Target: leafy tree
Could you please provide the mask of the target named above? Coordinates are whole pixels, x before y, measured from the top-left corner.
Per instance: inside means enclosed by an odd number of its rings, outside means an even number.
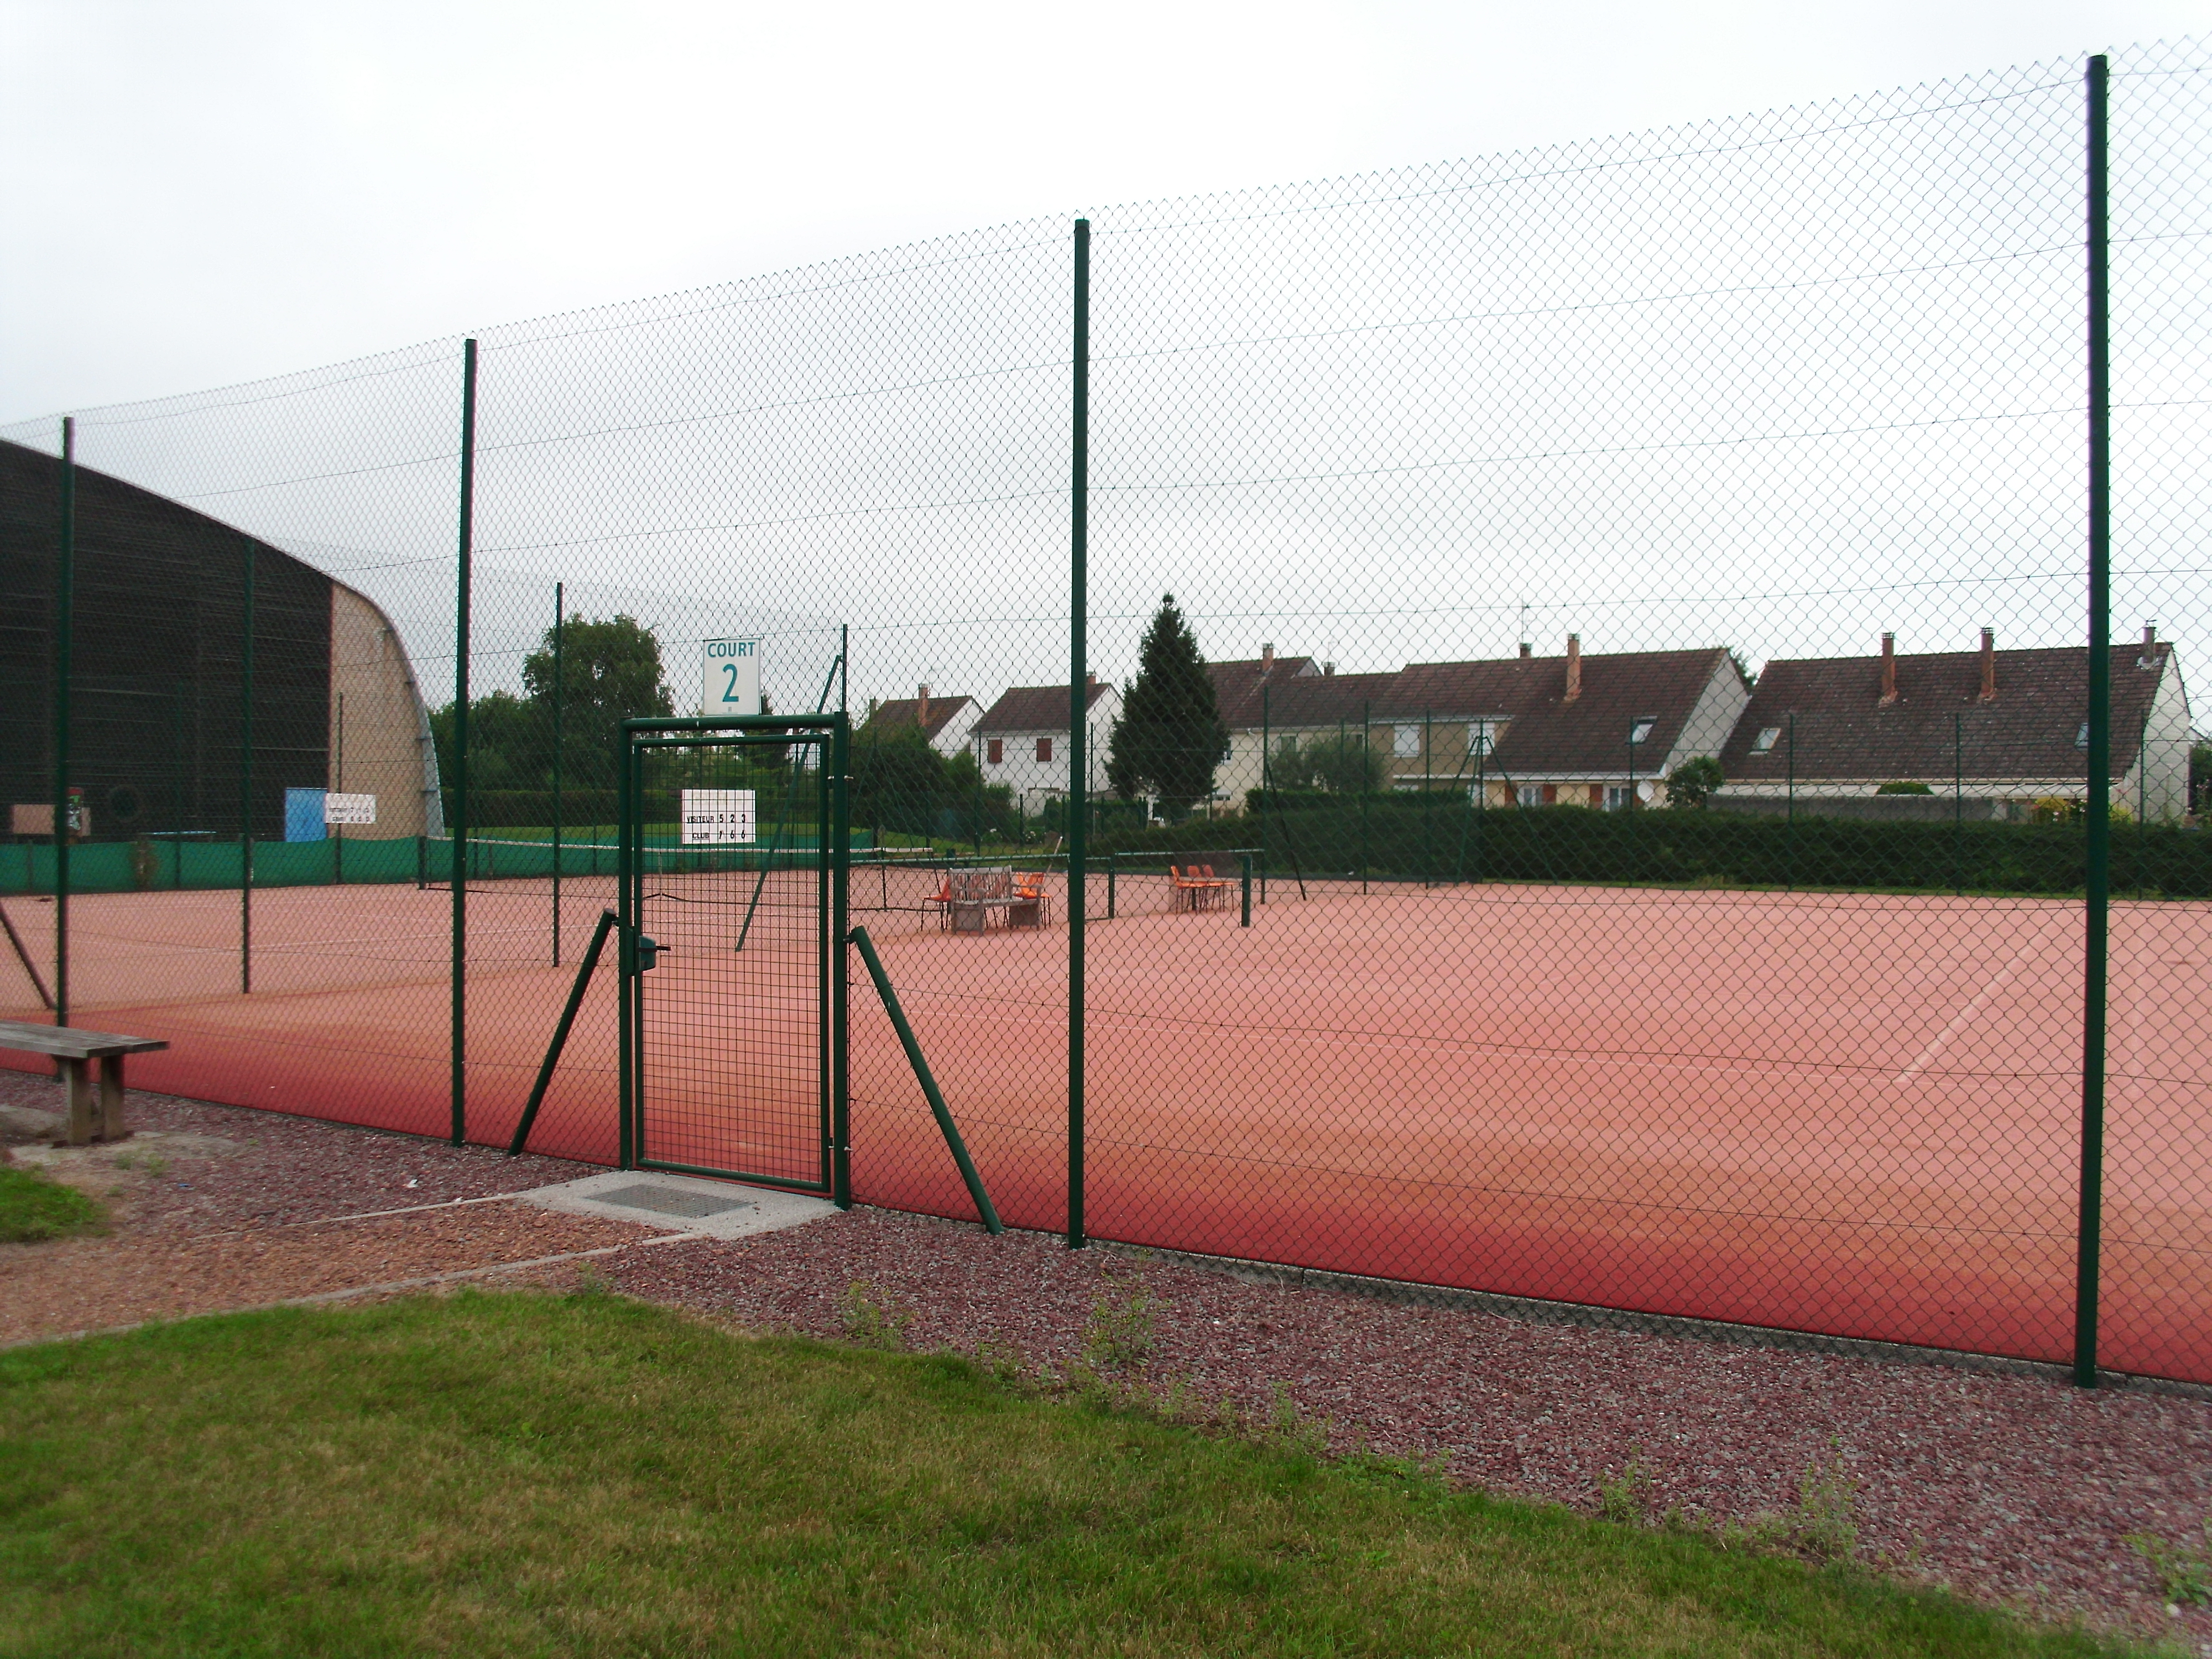
[[[1109,737],[1108,783],[1126,800],[1141,793],[1155,795],[1169,817],[1180,817],[1212,790],[1215,769],[1231,752],[1230,733],[1218,710],[1213,686],[1196,641],[1170,593],[1164,596],[1141,645],[1139,674],[1125,690],[1121,712]]]
[[[1684,763],[1668,775],[1665,787],[1669,808],[1698,809],[1705,807],[1712,793],[1721,788],[1726,780],[1717,757],[1698,757]]]
[[[1917,781],[1893,780],[1881,784],[1875,792],[1878,795],[1931,795],[1934,792],[1929,785]]]
[[[1388,786],[1388,763],[1382,749],[1353,732],[1322,735],[1303,743],[1289,736],[1279,741],[1269,768],[1270,779],[1276,788],[1317,788],[1340,794],[1382,792]]]
[[[926,836],[936,831],[940,808],[951,803],[952,781],[945,757],[932,745],[918,726],[888,732],[865,726],[855,736],[850,748],[849,810],[855,826]]]
[[[673,699],[664,682],[659,643],[651,629],[626,613],[604,620],[572,617],[561,623],[563,772],[580,785],[614,786],[614,748],[623,720],[673,714]],[[547,629],[539,649],[525,657],[521,674],[529,699],[548,713],[544,739],[550,779],[550,709],[552,705],[554,629]]]

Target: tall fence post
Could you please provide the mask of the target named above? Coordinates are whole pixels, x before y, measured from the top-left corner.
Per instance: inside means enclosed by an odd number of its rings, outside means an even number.
[[[1073,374],[1071,511],[1071,727],[1069,837],[1068,1171],[1066,1246],[1077,1249],[1087,1243],[1085,1206],[1085,1003],[1088,801],[1084,740],[1088,716],[1087,617],[1087,533],[1090,223],[1079,218],[1073,226]]]
[[[252,717],[257,547],[252,538],[246,538],[244,550],[241,662],[240,738],[240,993],[252,993],[251,898],[253,871],[252,811],[253,780]]]
[[[1260,854],[1261,902],[1263,905],[1267,902],[1266,804],[1272,795],[1272,777],[1271,687],[1264,679],[1261,685],[1262,706],[1261,786],[1261,806],[1256,816]]]
[[[562,663],[564,638],[564,585],[556,582],[556,620],[552,658],[552,965],[560,967],[562,956],[562,920],[561,907],[562,807]]]
[[[53,717],[54,785],[52,830],[54,851],[56,925],[54,1004],[57,1026],[69,1025],[70,854],[69,786],[74,608],[74,418],[63,419],[57,568],[55,673]]]
[[[341,692],[336,694],[334,774],[337,793],[344,793],[344,739],[345,734],[344,694]],[[344,837],[343,823],[330,826],[329,831],[332,843],[332,884],[343,884],[343,850]]]
[[[2100,54],[2089,58],[2086,76],[2086,223],[2087,362],[2088,700],[2084,990],[2076,1307],[2072,1381],[2082,1388],[2097,1387],[2110,885],[2110,395],[2107,158],[2108,59]]]
[[[468,836],[469,684],[475,431],[478,343],[471,337],[464,343],[456,607],[453,794],[454,802],[451,852],[452,937],[451,940],[450,1139],[457,1147],[465,1139],[465,1016],[467,842]]]

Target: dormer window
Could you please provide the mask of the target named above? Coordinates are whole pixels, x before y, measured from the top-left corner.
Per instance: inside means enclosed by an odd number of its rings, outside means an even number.
[[[1781,727],[1768,727],[1761,729],[1758,733],[1751,748],[1753,754],[1766,754],[1772,750],[1781,734]]]
[[[1650,738],[1656,721],[1650,718],[1639,718],[1632,723],[1628,742],[1632,745],[1641,744]]]
[[[2090,726],[2087,720],[2080,725],[2075,741],[2075,745],[2078,748],[2086,749],[2088,744]]]

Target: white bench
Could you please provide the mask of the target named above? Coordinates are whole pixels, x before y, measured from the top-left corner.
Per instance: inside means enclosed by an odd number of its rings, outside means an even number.
[[[65,1080],[67,1105],[67,1144],[73,1146],[120,1140],[129,1133],[124,1121],[125,1057],[131,1054],[167,1049],[166,1041],[13,1021],[0,1021],[0,1048],[46,1054],[57,1059]],[[97,1059],[101,1064],[96,1096],[88,1074],[88,1061]]]

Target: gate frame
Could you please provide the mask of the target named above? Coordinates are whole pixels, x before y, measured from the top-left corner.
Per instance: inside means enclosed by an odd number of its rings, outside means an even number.
[[[828,1195],[841,1209],[851,1207],[848,951],[848,890],[850,860],[848,765],[850,722],[842,713],[625,719],[617,735],[618,1168],[666,1171]],[[645,1157],[642,1086],[643,974],[639,966],[641,779],[641,757],[646,749],[697,746],[723,734],[737,738],[794,733],[817,736],[823,746],[819,779],[824,831],[817,848],[817,872],[829,891],[817,910],[817,960],[822,985],[819,1036],[821,1176],[812,1182],[660,1161]]]

